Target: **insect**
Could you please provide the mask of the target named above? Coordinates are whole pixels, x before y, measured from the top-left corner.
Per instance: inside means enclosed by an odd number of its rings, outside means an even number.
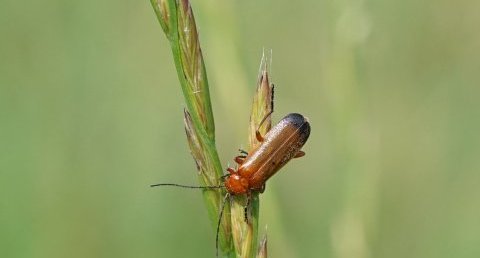
[[[220,223],[222,218],[224,205],[230,195],[247,195],[247,202],[245,206],[245,221],[249,222],[247,218],[249,203],[253,192],[264,193],[266,181],[277,172],[292,159],[304,156],[306,154],[301,149],[306,142],[310,134],[310,125],[308,119],[297,113],[292,113],[287,115],[281,120],[263,136],[261,134],[257,128],[256,133],[256,137],[259,143],[258,145],[248,152],[241,150],[241,155],[235,156],[234,161],[239,165],[236,170],[232,168],[226,169],[229,173],[224,176],[224,185],[212,186],[191,186],[175,184],[156,184],[150,186],[174,186],[187,188],[208,189],[213,189],[224,188],[227,192],[222,203],[217,226],[216,239],[216,252],[218,258],[218,236]],[[271,111],[260,123],[259,128],[272,113]]]

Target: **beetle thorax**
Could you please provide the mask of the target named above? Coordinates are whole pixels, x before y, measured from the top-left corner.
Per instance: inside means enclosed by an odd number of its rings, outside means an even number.
[[[233,195],[244,194],[248,192],[249,188],[248,180],[247,179],[242,177],[237,173],[233,173],[226,179],[225,184],[225,186],[228,192]]]

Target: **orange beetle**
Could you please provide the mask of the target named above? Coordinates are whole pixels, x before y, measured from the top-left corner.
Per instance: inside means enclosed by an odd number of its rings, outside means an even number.
[[[307,118],[297,113],[290,113],[277,123],[263,138],[257,129],[256,134],[257,140],[261,143],[257,147],[253,149],[245,156],[237,156],[234,160],[240,165],[236,171],[231,168],[226,169],[230,172],[225,181],[225,188],[231,195],[248,194],[254,191],[263,193],[266,181],[272,176],[289,161],[293,158],[301,157],[306,154],[300,150],[307,140],[310,133],[310,126]]]

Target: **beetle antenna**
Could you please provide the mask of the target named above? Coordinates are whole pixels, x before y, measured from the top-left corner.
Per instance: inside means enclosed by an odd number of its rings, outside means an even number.
[[[227,193],[226,194],[222,202],[220,209],[219,217],[217,225],[216,236],[216,257],[218,258],[219,256],[219,233],[221,222],[223,215],[225,205],[227,200],[230,195],[231,194]]]
[[[149,186],[151,187],[162,186],[171,186],[184,188],[197,189],[214,189],[225,188],[225,186],[224,185],[212,186],[194,186],[184,185],[168,183],[163,183],[159,184],[155,184]]]
[[[272,82],[271,93],[271,112],[275,111],[274,110],[274,100],[275,90],[275,86]]]

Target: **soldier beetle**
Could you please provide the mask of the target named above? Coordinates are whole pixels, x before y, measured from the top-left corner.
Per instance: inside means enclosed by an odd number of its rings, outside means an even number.
[[[222,177],[224,180],[224,185],[212,186],[192,186],[176,184],[155,184],[150,186],[173,186],[186,188],[205,189],[215,189],[224,188],[227,192],[223,200],[220,210],[216,234],[216,254],[218,258],[218,236],[225,203],[230,195],[247,195],[247,203],[245,207],[245,219],[248,223],[247,215],[247,211],[250,201],[253,192],[264,193],[266,181],[283,167],[287,163],[292,159],[304,156],[306,154],[301,149],[308,139],[310,132],[310,125],[308,119],[297,113],[290,113],[282,119],[263,136],[261,134],[257,128],[256,133],[256,137],[259,144],[247,153],[240,149],[241,155],[235,157],[234,161],[239,165],[237,169],[227,168],[228,174]],[[260,123],[259,129],[263,123],[272,113],[271,111]]]

